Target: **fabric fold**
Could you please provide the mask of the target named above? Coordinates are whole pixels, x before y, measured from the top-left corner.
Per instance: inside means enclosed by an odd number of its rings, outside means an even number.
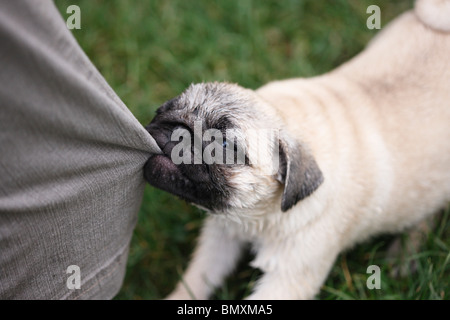
[[[110,299],[118,292],[124,276],[128,247],[136,221],[144,190],[143,166],[150,154],[160,150],[153,139],[110,87],[79,46],[51,0],[17,0],[0,2],[0,61],[2,69],[0,73],[0,299]],[[81,289],[69,288],[67,281],[71,275],[67,270],[72,265],[80,267]]]

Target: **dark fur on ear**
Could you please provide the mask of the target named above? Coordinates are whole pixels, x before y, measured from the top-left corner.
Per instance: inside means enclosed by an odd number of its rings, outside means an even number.
[[[287,138],[285,139],[281,138],[279,148],[279,170],[277,178],[284,185],[284,189],[282,197],[281,208],[284,213],[299,201],[309,196],[321,185],[324,180],[323,175],[314,158],[306,149],[294,140]]]

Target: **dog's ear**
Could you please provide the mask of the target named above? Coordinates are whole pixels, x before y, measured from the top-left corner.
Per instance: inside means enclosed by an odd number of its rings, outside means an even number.
[[[323,175],[315,160],[309,151],[308,151],[300,144],[292,139],[280,137],[279,150],[279,168],[277,176],[277,180],[285,185],[282,197],[281,208],[284,213],[299,201],[309,196],[321,185],[324,180]]]

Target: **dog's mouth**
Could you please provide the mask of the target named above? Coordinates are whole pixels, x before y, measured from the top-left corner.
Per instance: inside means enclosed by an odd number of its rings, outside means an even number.
[[[165,170],[173,171],[177,170],[177,167],[172,161],[169,157],[164,154],[158,154],[153,156],[155,161],[161,165],[163,167],[167,169]]]
[[[159,175],[160,176],[168,180],[174,180],[182,175],[178,167],[172,161],[167,155],[163,154],[157,154],[151,156],[147,162],[146,167],[146,174],[151,178]],[[147,168],[147,167],[151,165],[151,168]],[[147,180],[153,180],[149,179]]]
[[[188,189],[192,183],[183,173],[180,166],[174,163],[171,158],[171,153],[175,143],[170,141],[170,136],[173,131],[151,123],[146,129],[154,138],[162,152],[161,154],[152,154],[144,166],[144,178],[153,186],[163,190],[169,192],[186,200],[192,201],[183,190]]]
[[[153,186],[173,194],[184,200],[201,206],[211,210],[219,205],[222,197],[215,184],[211,179],[210,172],[210,168],[204,163],[199,164],[183,163],[177,164],[172,161],[171,155],[173,149],[177,143],[170,140],[170,136],[173,131],[153,123],[146,127],[147,131],[152,135],[162,151],[161,154],[152,154],[144,166],[144,178]]]
[[[152,186],[156,187],[180,197],[188,201],[195,201],[183,190],[189,190],[192,186],[192,182],[183,174],[178,166],[172,162],[172,161],[166,154],[158,154],[150,156],[144,167],[144,177]]]

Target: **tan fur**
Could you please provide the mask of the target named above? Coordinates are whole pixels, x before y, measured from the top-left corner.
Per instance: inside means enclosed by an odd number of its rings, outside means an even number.
[[[258,90],[260,112],[280,118],[280,126],[304,145],[313,156],[324,176],[324,183],[311,195],[286,212],[280,210],[281,187],[271,177],[258,177],[254,171],[237,172],[233,179],[236,186],[247,186],[234,200],[241,210],[208,217],[192,260],[182,281],[169,299],[190,298],[206,299],[233,268],[243,243],[251,242],[257,255],[252,264],[265,272],[249,299],[309,299],[315,296],[326,277],[337,255],[343,250],[378,233],[402,231],[436,212],[450,200],[450,34],[428,28],[412,11],[402,15],[380,33],[361,54],[332,72],[310,79],[294,79],[269,83]],[[252,195],[250,188],[252,184],[256,185]]]

